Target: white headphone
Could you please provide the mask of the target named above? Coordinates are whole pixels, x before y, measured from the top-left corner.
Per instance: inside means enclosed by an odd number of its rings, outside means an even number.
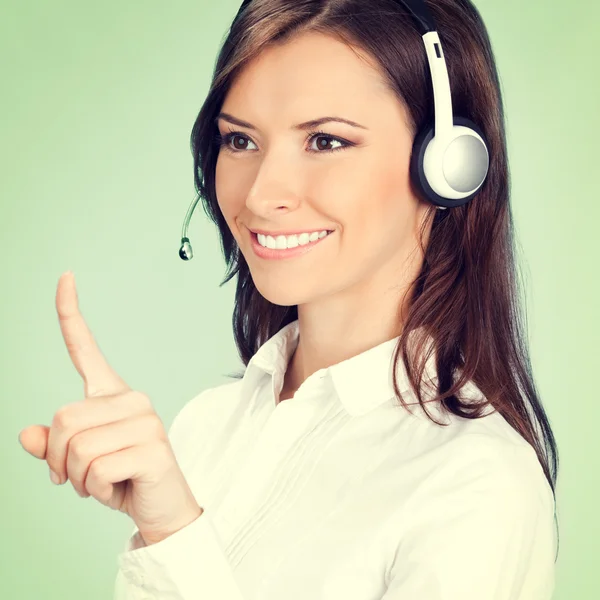
[[[424,197],[441,209],[463,205],[473,198],[485,181],[489,166],[489,151],[483,133],[473,122],[466,118],[453,116],[451,94],[447,68],[442,48],[432,15],[423,0],[400,0],[414,17],[423,39],[431,73],[434,101],[434,120],[426,124],[415,136],[410,163],[410,174],[415,185]]]

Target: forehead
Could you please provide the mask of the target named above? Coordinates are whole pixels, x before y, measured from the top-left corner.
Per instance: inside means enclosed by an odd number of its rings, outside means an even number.
[[[224,112],[236,112],[236,108],[243,107],[244,114],[252,121],[251,115],[266,114],[271,120],[284,112],[300,116],[309,115],[314,117],[315,110],[320,113],[360,109],[363,114],[366,107],[378,102],[395,102],[396,98],[389,90],[375,62],[358,49],[352,48],[335,38],[318,33],[311,32],[301,34],[282,44],[270,46],[243,68],[229,90],[223,106]]]

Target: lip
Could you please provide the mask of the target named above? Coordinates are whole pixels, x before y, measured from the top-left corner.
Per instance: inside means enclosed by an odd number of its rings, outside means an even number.
[[[273,260],[293,258],[306,254],[333,235],[335,230],[324,237],[304,245],[289,249],[276,249],[266,248],[260,245],[258,241],[257,234],[249,230],[251,239],[252,248],[255,254],[260,258]]]

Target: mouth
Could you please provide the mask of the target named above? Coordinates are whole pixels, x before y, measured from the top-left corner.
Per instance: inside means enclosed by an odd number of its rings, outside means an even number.
[[[301,256],[311,251],[318,246],[321,246],[324,241],[331,237],[335,230],[327,230],[327,234],[321,238],[289,248],[269,248],[261,245],[258,240],[258,234],[249,230],[253,249],[255,254],[261,258],[268,259],[283,259]]]

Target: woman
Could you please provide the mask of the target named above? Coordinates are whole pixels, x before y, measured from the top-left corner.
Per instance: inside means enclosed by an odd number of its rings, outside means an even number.
[[[196,187],[219,230],[230,278],[238,277],[233,323],[236,341],[246,369],[241,379],[203,391],[181,409],[168,433],[172,449],[201,510],[168,535],[149,540],[136,528],[120,558],[114,598],[358,600],[526,600],[551,598],[554,585],[556,444],[530,372],[519,305],[501,94],[489,39],[479,13],[468,0],[429,0],[449,71],[454,113],[474,121],[488,144],[490,165],[483,185],[469,200],[443,210],[423,196],[410,166],[414,137],[433,117],[432,85],[422,37],[405,5],[394,0],[254,0],[241,9],[219,56],[212,86],[192,131]],[[346,120],[301,125],[309,121],[332,116]]]
[[[188,527],[156,545],[125,551],[119,561],[130,583],[143,574],[150,590],[173,589],[173,597],[339,599],[550,599],[554,583],[554,528],[555,442],[531,375],[519,313],[502,103],[490,42],[480,15],[468,0],[428,1],[443,47],[451,83],[454,114],[475,120],[487,141],[491,159],[487,179],[472,201],[443,211],[418,195],[409,170],[413,138],[433,113],[431,84],[422,39],[407,9],[399,2],[279,2],[255,0],[240,11],[217,62],[213,84],[192,131],[196,186],[219,230],[231,277],[238,275],[234,323],[236,341],[246,369],[242,380],[207,390],[182,409],[169,434],[205,514]],[[276,236],[315,233],[285,240],[296,250],[261,251],[268,239],[251,232]],[[293,125],[324,116],[341,116],[357,124],[330,122],[295,130]]]

